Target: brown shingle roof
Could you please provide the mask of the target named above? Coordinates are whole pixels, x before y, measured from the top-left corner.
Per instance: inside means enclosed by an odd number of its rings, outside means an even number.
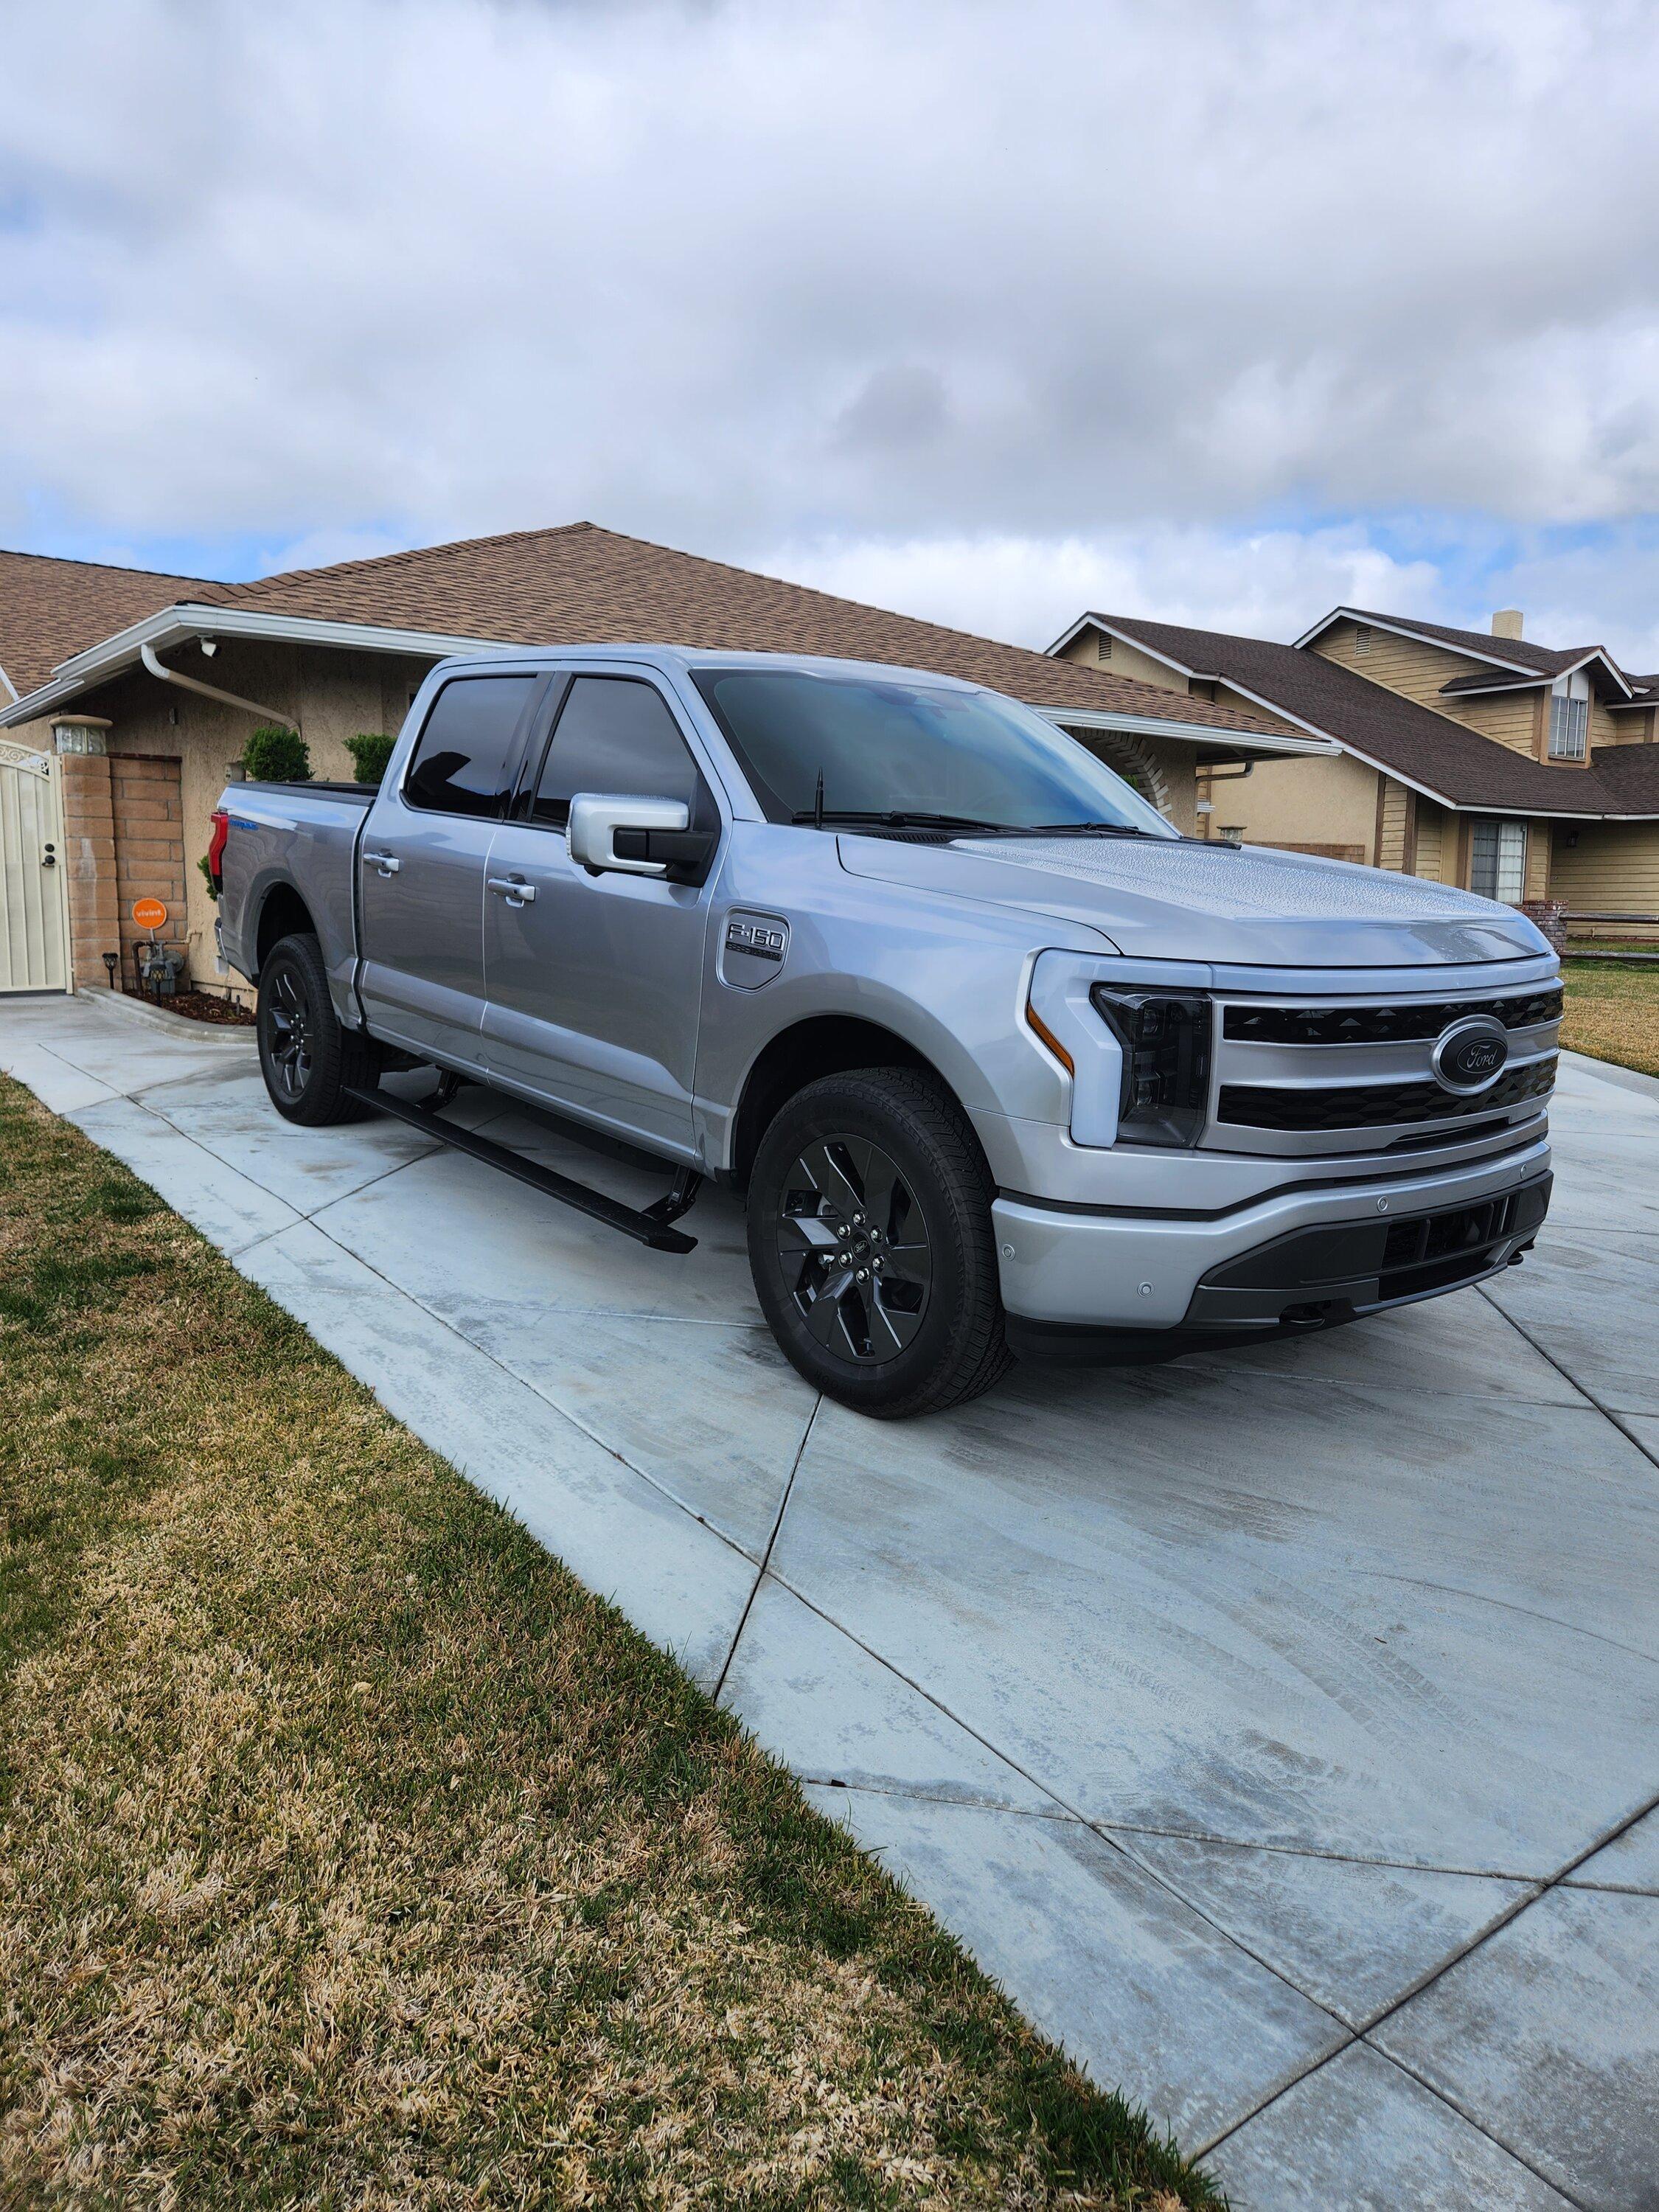
[[[1621,767],[1611,780],[1605,765],[1629,754],[1651,751],[1659,771],[1659,746],[1598,747],[1591,768],[1547,765],[1478,733],[1310,649],[1135,618],[1099,613],[1092,617],[1194,672],[1219,676],[1341,741],[1395,774],[1456,805],[1508,809],[1520,814],[1647,811],[1630,798],[1647,789],[1645,775]],[[1659,813],[1659,790],[1652,809]]]
[[[204,591],[222,589],[201,579],[0,550],[0,667],[21,696],[46,683],[53,666],[176,599],[203,597]]]
[[[927,668],[993,687],[1042,707],[1121,713],[1253,735],[1277,734],[1256,717],[1112,675],[580,523],[296,571],[199,595],[239,609],[533,644],[626,641],[829,655]]]
[[[1610,812],[1659,816],[1659,742],[1597,746],[1590,774],[1609,795]]]

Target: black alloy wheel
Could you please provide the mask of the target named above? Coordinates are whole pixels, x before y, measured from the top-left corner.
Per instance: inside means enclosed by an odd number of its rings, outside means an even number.
[[[303,1097],[313,1073],[313,1049],[310,1024],[311,1011],[306,976],[297,966],[290,965],[281,969],[269,987],[270,1065],[276,1089],[283,1101],[296,1105]]]
[[[776,1237],[780,1267],[806,1331],[826,1352],[860,1365],[892,1359],[914,1340],[924,1318],[932,1291],[933,1258],[927,1223],[914,1193],[890,1154],[867,1139],[840,1132],[814,1142],[798,1158],[787,1176]]]

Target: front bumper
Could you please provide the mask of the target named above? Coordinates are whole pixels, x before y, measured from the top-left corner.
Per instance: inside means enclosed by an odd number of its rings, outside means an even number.
[[[1531,1242],[1547,1207],[1551,1179],[1547,1140],[1483,1162],[1421,1176],[1393,1175],[1305,1190],[1286,1190],[1208,1218],[1042,1205],[1024,1199],[999,1198],[993,1206],[1003,1296],[1014,1343],[1030,1349],[1075,1331],[1178,1333],[1198,1342],[1323,1327],[1474,1282],[1504,1267]]]

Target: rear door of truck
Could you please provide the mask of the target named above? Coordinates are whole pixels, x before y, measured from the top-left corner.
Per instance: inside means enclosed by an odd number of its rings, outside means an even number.
[[[372,1033],[419,1054],[434,1054],[467,1067],[479,1067],[484,998],[483,922],[486,858],[517,781],[525,741],[548,680],[544,672],[510,670],[458,672],[435,691],[394,788],[384,787],[366,823],[359,848],[359,994]]]
[[[704,945],[714,875],[697,886],[626,872],[591,873],[570,858],[566,835],[571,799],[582,792],[683,801],[694,826],[720,826],[714,796],[656,671],[620,660],[613,665],[589,662],[556,674],[536,726],[517,801],[495,836],[485,889],[484,955],[489,997],[483,1046],[485,1065],[496,1078],[623,1135],[689,1157],[694,1152],[692,1103]]]

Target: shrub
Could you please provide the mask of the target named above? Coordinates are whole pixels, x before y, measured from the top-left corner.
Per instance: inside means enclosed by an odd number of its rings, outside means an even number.
[[[254,730],[246,744],[242,763],[247,779],[257,781],[299,782],[312,781],[313,773],[307,747],[297,731],[284,726],[269,726]]]
[[[345,740],[345,745],[355,764],[357,781],[377,787],[383,780],[395,742],[394,738],[385,733],[360,733]]]
[[[209,896],[215,903],[218,902],[221,895],[218,886],[215,884],[208,856],[204,854],[198,858],[198,866],[204,880]]]

